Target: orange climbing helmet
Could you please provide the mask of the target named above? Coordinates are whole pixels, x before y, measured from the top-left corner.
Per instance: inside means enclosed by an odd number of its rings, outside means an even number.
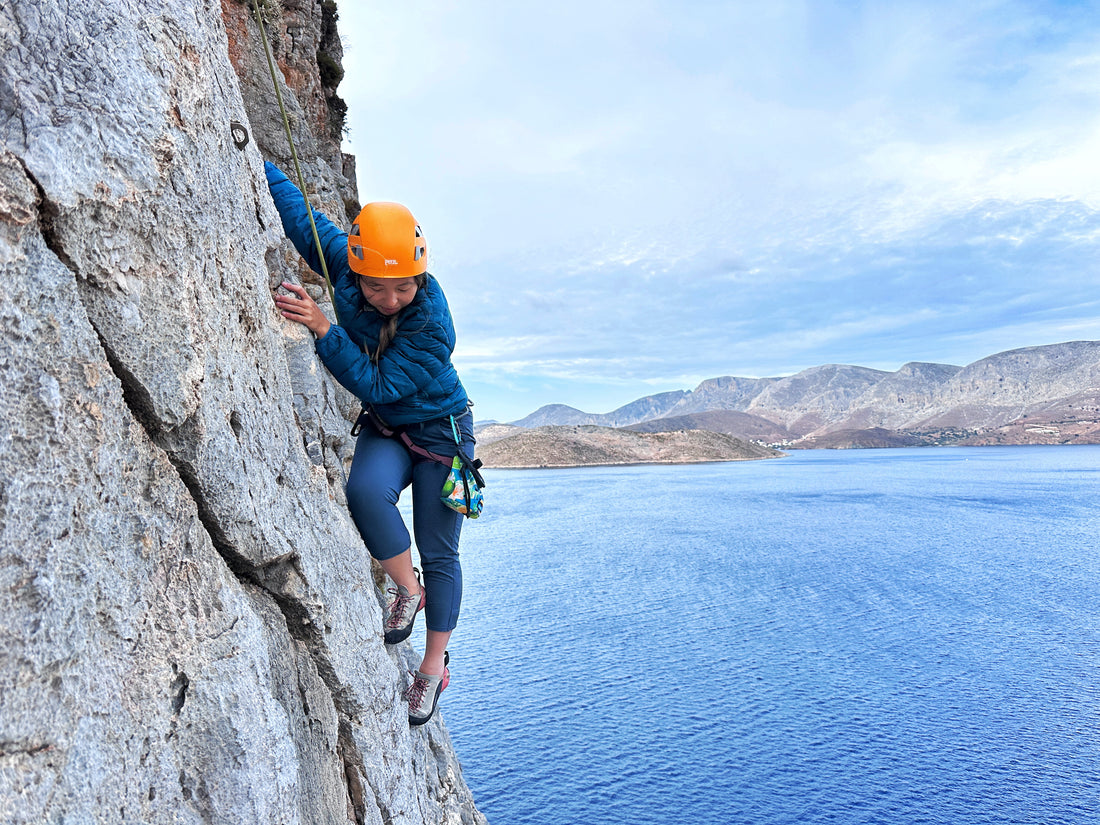
[[[386,278],[401,278],[419,275],[427,271],[427,242],[420,227],[410,210],[400,204],[389,202],[374,202],[363,206],[348,237],[348,260],[351,269],[359,275]]]

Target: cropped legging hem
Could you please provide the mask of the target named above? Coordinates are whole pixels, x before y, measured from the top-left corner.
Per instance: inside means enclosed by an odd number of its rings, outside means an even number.
[[[450,469],[441,463],[412,454],[399,440],[384,437],[368,426],[359,434],[347,487],[347,500],[352,517],[372,558],[385,561],[411,549],[411,538],[397,505],[401,492],[411,484],[413,525],[426,594],[425,625],[430,631],[449,632],[456,627],[461,603],[462,579],[458,548],[463,516],[443,505],[439,494]],[[455,446],[448,418],[407,427],[408,434],[416,444],[441,455],[453,455]],[[469,454],[473,453],[472,416],[467,412],[458,422],[464,450]]]

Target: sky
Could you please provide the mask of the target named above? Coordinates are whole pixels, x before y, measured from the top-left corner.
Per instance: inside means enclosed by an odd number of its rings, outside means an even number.
[[[1100,336],[1100,2],[979,1],[829,2],[678,0],[563,0],[547,3],[426,0],[357,0],[339,5],[345,76],[339,91],[349,105],[345,151],[355,153],[361,200],[395,200],[410,206],[428,238],[430,269],[447,293],[459,339],[453,358],[481,420],[513,421],[553,402],[600,414],[655,392],[692,389],[707,378],[781,376],[836,362],[894,371],[911,360],[964,365],[1000,351]]]

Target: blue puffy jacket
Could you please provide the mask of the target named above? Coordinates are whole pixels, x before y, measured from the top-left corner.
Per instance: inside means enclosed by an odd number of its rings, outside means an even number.
[[[337,381],[365,403],[371,405],[385,421],[396,426],[465,413],[469,400],[450,359],[455,343],[455,332],[447,301],[436,279],[428,274],[426,285],[399,314],[394,338],[374,365],[363,349],[374,352],[385,317],[368,304],[358,286],[358,279],[348,264],[347,235],[316,209],[313,214],[334,291],[340,325],[332,325],[327,334],[315,342],[318,355]],[[314,272],[322,273],[302,193],[273,163],[264,163],[269,187],[287,236]]]

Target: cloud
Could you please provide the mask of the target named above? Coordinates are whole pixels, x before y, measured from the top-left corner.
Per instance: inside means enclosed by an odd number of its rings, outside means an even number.
[[[432,267],[446,287],[461,338],[457,355],[465,378],[517,418],[552,391],[577,395],[551,399],[584,407],[586,399],[608,399],[597,384],[646,387],[694,376],[781,373],[828,362],[899,365],[910,360],[962,361],[1067,335],[1100,338],[1100,314],[1093,300],[1100,275],[1100,25],[1090,4],[1036,0],[987,0],[971,5],[932,0],[863,4],[778,1],[769,4],[604,0],[536,5],[430,0],[413,4],[364,3],[340,9],[349,70],[343,86],[363,196],[412,204],[432,243]]]

